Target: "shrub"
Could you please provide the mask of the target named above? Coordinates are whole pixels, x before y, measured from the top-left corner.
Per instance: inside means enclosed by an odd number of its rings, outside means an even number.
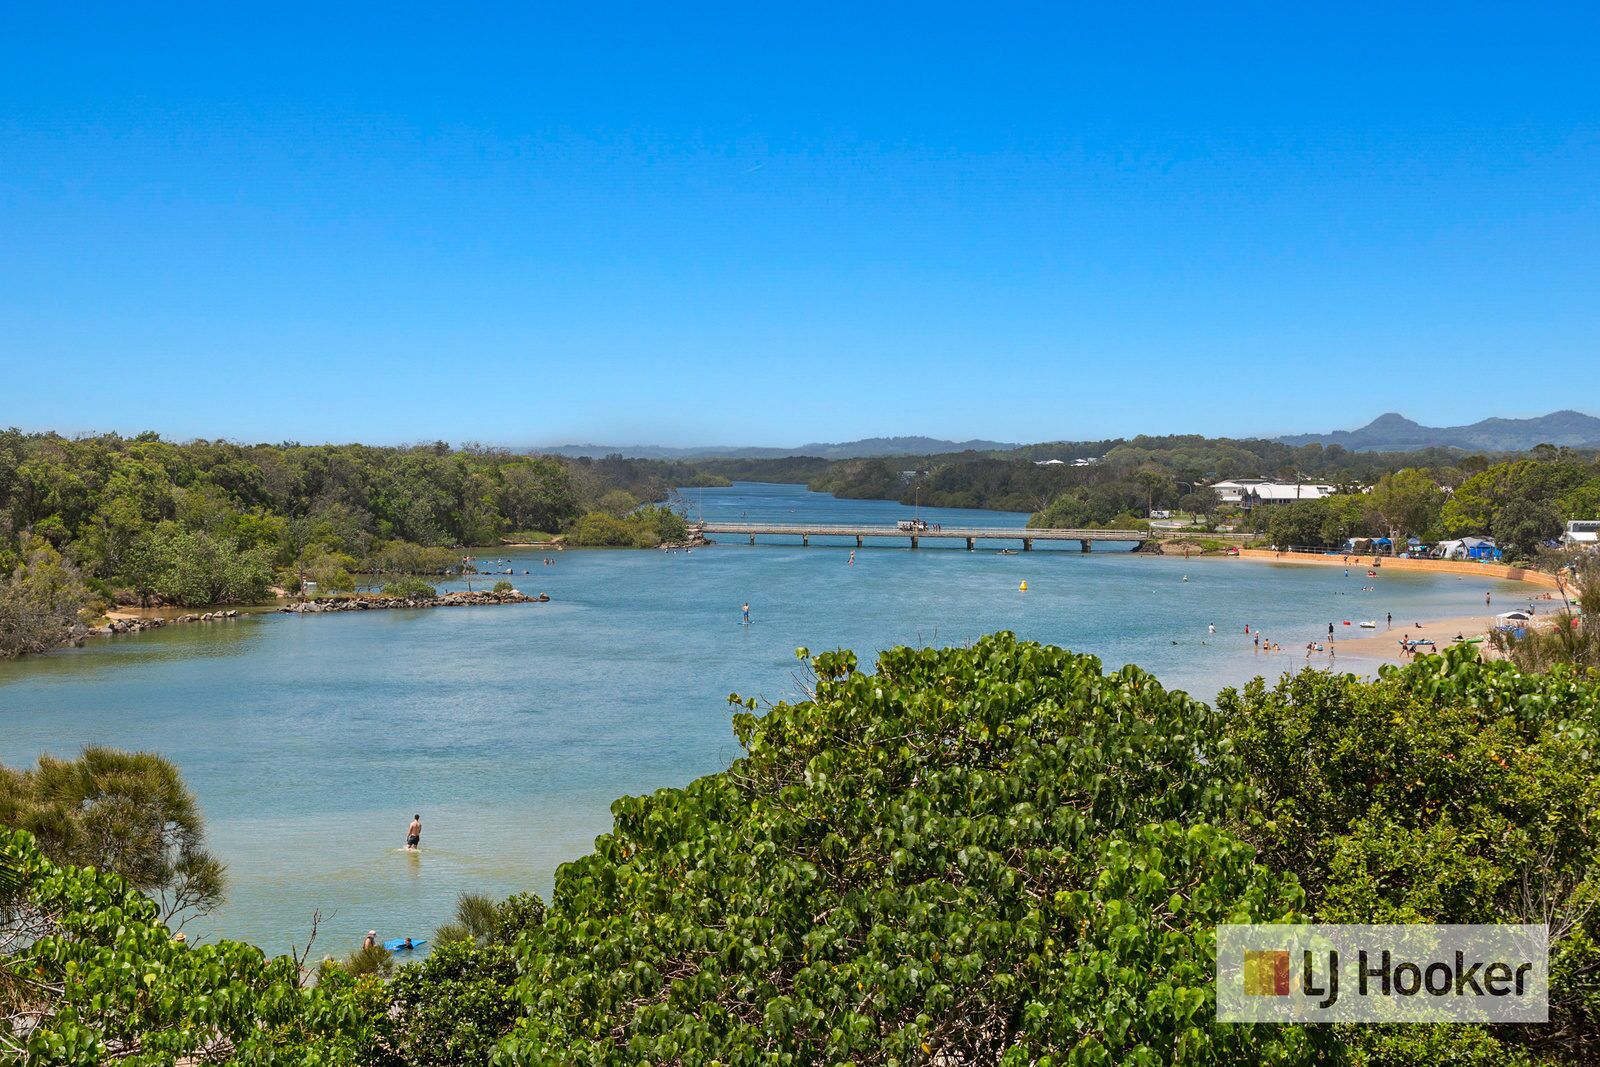
[[[637,529],[625,520],[599,512],[591,512],[579,518],[567,536],[567,543],[587,547],[636,547]]]
[[[1543,675],[1523,673],[1507,662],[1481,663],[1470,649],[1456,647],[1401,668],[1387,667],[1375,683],[1308,670],[1269,687],[1259,679],[1242,690],[1225,690],[1217,700],[1255,795],[1252,837],[1270,866],[1296,875],[1309,892],[1308,909],[1318,921],[1334,923],[1551,923],[1551,1027],[1492,1029],[1507,1042],[1557,1050],[1589,1063],[1599,1054],[1600,926],[1592,905],[1600,885],[1600,759],[1592,745],[1600,718],[1600,685],[1565,666]],[[1443,1060],[1418,1053],[1417,1062]]]
[[[1297,885],[1254,862],[1252,849],[1214,824],[1239,808],[1215,712],[1130,667],[1105,676],[1097,660],[999,635],[964,650],[890,649],[867,676],[848,652],[818,656],[814,699],[734,719],[745,754],[726,772],[614,805],[615,826],[590,855],[562,868],[548,916],[520,940],[523,1016],[497,1054],[506,1063],[752,1062],[752,1049],[782,1050],[790,1062],[1159,1062],[1173,1057],[1306,1063],[1328,1036],[1294,1028],[1217,1026],[1212,1019],[1212,928],[1218,921],[1291,919],[1300,905]]]
[[[0,986],[6,1018],[0,1022],[0,1051],[13,1061],[43,1064],[162,1063],[214,1061],[231,1051],[230,1063],[284,1062],[273,1050],[297,1049],[296,1063],[314,1050],[320,1063],[351,1063],[356,1047],[370,1047],[370,1021],[384,1009],[381,983],[341,976],[304,989],[296,962],[288,956],[268,959],[254,946],[228,940],[196,947],[177,940],[158,916],[156,905],[115,875],[88,868],[58,866],[45,857],[30,834],[0,827],[0,861],[14,882],[0,911],[0,936],[10,948]]]
[[[381,591],[383,595],[411,599],[430,598],[436,596],[437,592],[435,587],[417,578],[407,576],[394,579],[385,584]]]
[[[62,645],[91,602],[91,596],[76,568],[62,558],[55,548],[43,538],[33,537],[24,540],[21,561],[9,575],[0,575],[0,659],[49,650]]]

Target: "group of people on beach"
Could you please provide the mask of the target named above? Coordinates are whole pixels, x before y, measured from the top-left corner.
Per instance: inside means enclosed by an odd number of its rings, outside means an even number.
[[[1281,646],[1264,637],[1259,629],[1252,631],[1251,625],[1247,624],[1244,627],[1244,633],[1253,635],[1253,651],[1259,653],[1264,651],[1268,652],[1281,651]]]

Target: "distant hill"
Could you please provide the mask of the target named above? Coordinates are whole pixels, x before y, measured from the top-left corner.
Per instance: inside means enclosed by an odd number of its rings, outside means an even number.
[[[643,459],[696,459],[719,458],[752,459],[809,456],[831,459],[844,459],[899,455],[927,455],[968,451],[1005,451],[1020,447],[1015,444],[983,440],[955,441],[918,436],[872,438],[840,443],[811,443],[792,448],[733,446],[670,447],[646,445],[613,445],[575,444],[529,448],[530,452],[568,456],[598,458],[614,454]]]
[[[1538,417],[1525,419],[1489,418],[1469,425],[1448,427],[1426,427],[1395,413],[1384,414],[1357,430],[1285,436],[1276,439],[1291,445],[1317,444],[1330,445],[1337,444],[1353,451],[1400,451],[1434,447],[1449,447],[1482,452],[1522,452],[1541,444],[1581,448],[1600,448],[1600,418],[1568,409]]]

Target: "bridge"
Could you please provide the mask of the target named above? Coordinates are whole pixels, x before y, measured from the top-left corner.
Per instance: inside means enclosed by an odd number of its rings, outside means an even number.
[[[857,547],[862,547],[865,538],[907,538],[914,550],[923,539],[964,540],[966,550],[975,550],[977,540],[1019,540],[1023,551],[1032,550],[1035,541],[1077,541],[1082,552],[1090,552],[1095,541],[1133,543],[1136,550],[1146,542],[1185,535],[1185,531],[1000,527],[928,526],[913,530],[890,526],[819,524],[764,524],[704,522],[691,525],[691,532],[747,536],[751,545],[755,545],[759,536],[778,536],[799,537],[802,545],[809,545],[811,536],[853,538]],[[1206,538],[1228,537],[1207,533]]]

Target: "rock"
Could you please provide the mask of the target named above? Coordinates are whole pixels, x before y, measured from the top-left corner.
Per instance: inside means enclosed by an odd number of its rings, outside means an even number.
[[[542,593],[536,598],[513,590],[508,592],[478,591],[449,593],[429,598],[409,598],[380,596],[319,598],[284,606],[278,609],[280,613],[306,614],[327,612],[493,605],[542,602],[548,602],[548,595]]]

